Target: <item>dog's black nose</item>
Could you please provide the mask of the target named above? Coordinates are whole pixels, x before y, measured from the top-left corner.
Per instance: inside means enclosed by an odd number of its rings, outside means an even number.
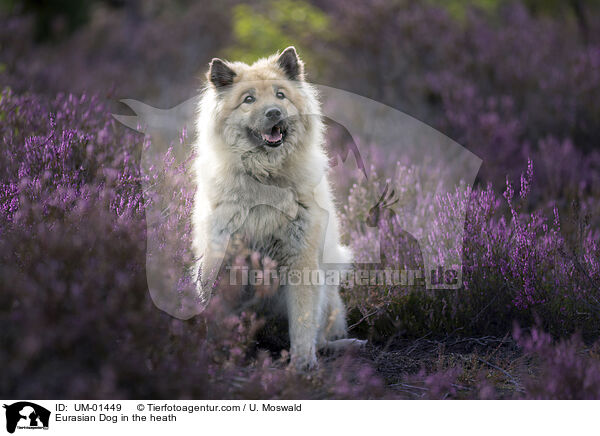
[[[266,118],[267,118],[272,121],[279,121],[281,118],[282,113],[280,109],[277,107],[271,107],[266,110],[265,113]]]

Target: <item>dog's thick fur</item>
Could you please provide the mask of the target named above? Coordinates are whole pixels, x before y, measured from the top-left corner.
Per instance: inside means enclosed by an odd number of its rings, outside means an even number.
[[[327,177],[328,158],[324,149],[324,130],[317,93],[304,79],[303,64],[291,46],[280,54],[259,60],[251,65],[214,59],[207,74],[207,85],[200,100],[197,124],[196,160],[194,166],[197,188],[193,212],[193,247],[199,262],[199,290],[205,297],[209,293],[231,234],[239,234],[249,241],[251,247],[291,270],[316,270],[324,267],[323,251],[327,252],[328,269],[347,267],[352,261],[350,251],[340,244],[337,216]],[[288,284],[279,290],[286,304],[289,325],[291,362],[298,367],[315,367],[317,348],[344,343],[331,341],[346,336],[345,309],[337,286],[302,283],[295,285]],[[265,119],[265,110],[275,106],[282,113],[281,130],[284,134],[282,142],[278,147],[259,142],[265,138],[260,133],[270,128]]]

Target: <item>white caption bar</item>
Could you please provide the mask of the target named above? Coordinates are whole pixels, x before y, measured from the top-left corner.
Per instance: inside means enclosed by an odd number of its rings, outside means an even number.
[[[176,432],[180,434],[276,435],[313,434],[355,435],[406,434],[474,435],[539,434],[584,434],[596,428],[597,402],[542,401],[250,401],[177,400],[173,401],[132,400],[122,401],[90,401],[4,400],[0,434],[31,435],[128,435],[132,434],[161,435]]]

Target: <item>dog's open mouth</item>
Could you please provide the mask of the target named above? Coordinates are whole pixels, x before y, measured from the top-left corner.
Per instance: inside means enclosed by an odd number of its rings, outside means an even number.
[[[259,142],[261,145],[265,145],[271,147],[277,147],[281,145],[285,139],[286,135],[286,131],[283,122],[279,122],[269,129],[260,132],[255,130],[249,129],[249,133],[255,141]]]

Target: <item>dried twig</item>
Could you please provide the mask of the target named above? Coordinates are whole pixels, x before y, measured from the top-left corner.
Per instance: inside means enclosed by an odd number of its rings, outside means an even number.
[[[370,317],[374,315],[380,311],[377,309],[370,313],[369,313],[361,318],[361,319],[352,325],[348,327],[348,331],[352,330],[353,328],[357,326]]]
[[[519,392],[525,392],[525,391],[517,380],[507,371],[502,368],[487,361],[483,359],[478,357],[477,359],[481,362],[503,373],[509,380],[512,383],[516,386],[516,390]]]

